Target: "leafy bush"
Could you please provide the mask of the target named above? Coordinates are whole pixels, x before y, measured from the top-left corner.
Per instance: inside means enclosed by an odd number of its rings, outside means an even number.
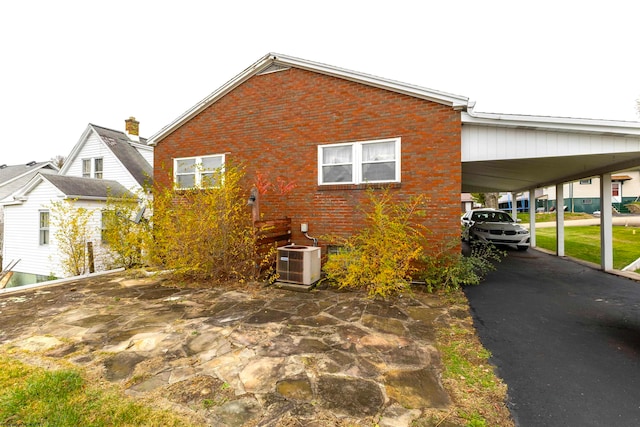
[[[268,255],[258,256],[258,235],[253,225],[250,210],[247,206],[248,189],[242,186],[244,174],[241,168],[226,164],[224,168],[216,171],[210,181],[216,185],[203,188],[188,189],[156,188],[154,195],[153,233],[154,237],[153,260],[178,274],[195,279],[204,279],[217,281],[236,280],[241,282],[255,280],[260,272],[260,267],[266,263]]]
[[[447,245],[438,253],[427,256],[423,255],[420,260],[422,265],[421,271],[418,277],[425,282],[430,292],[438,290],[445,291],[452,291],[460,289],[463,285],[478,285],[488,272],[495,270],[494,262],[500,262],[505,255],[505,251],[499,251],[492,245],[475,241],[471,242],[471,252],[467,257],[450,249],[460,244],[456,241]]]
[[[425,197],[416,197],[407,202],[399,203],[392,199],[388,191],[378,194],[370,190],[367,196],[372,209],[364,209],[365,219],[365,227],[348,239],[342,239],[337,242],[342,244],[342,248],[338,254],[331,255],[323,267],[330,283],[341,289],[366,289],[370,297],[380,296],[384,298],[394,294],[409,290],[412,275],[415,271],[414,263],[424,251],[422,246],[426,229],[414,220],[424,214],[421,209]]]
[[[51,203],[50,207],[52,218],[53,233],[57,243],[57,249],[60,259],[60,265],[65,274],[76,276],[89,272],[89,262],[87,252],[87,242],[92,240],[93,232],[91,221],[94,214],[93,210],[82,207],[76,207],[76,200],[62,200]]]
[[[460,243],[456,240],[440,248],[429,248],[427,240],[428,230],[417,220],[425,214],[421,208],[424,202],[424,197],[416,197],[403,203],[392,199],[388,190],[379,195],[370,190],[368,201],[369,206],[364,206],[365,226],[350,238],[337,241],[342,245],[339,253],[330,255],[323,268],[328,282],[342,289],[366,289],[370,297],[386,297],[403,292],[409,291],[412,281],[424,281],[430,292],[459,290],[462,285],[477,285],[488,272],[495,269],[494,263],[500,261],[505,253],[495,249],[494,245],[473,244],[470,255],[464,257],[460,252]]]
[[[109,197],[105,208],[102,213],[102,241],[108,251],[113,267],[133,268],[142,266],[148,263],[147,257],[153,243],[152,238],[150,223],[146,216],[140,215],[150,211],[146,195],[142,194],[137,196],[133,195],[117,198]]]

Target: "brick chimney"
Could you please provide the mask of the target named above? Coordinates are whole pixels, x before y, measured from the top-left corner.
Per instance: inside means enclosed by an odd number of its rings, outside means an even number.
[[[130,116],[129,119],[125,119],[125,128],[128,135],[130,139],[139,142],[139,122],[132,116]]]

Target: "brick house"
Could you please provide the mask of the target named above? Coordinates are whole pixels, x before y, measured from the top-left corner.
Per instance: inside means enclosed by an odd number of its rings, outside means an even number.
[[[292,222],[292,241],[298,244],[312,244],[300,231],[301,223],[308,223],[310,236],[349,235],[361,225],[360,203],[366,198],[366,187],[387,188],[400,200],[419,194],[428,196],[426,224],[433,233],[434,242],[459,239],[460,228],[461,152],[461,112],[467,109],[467,98],[282,55],[269,53],[149,139],[149,144],[154,146],[154,181],[163,186],[193,187],[200,183],[202,171],[192,169],[200,163],[205,169],[228,162],[245,165],[248,181],[266,177],[271,183],[280,182],[294,188],[288,192],[273,190],[259,196],[262,218],[290,217]]]

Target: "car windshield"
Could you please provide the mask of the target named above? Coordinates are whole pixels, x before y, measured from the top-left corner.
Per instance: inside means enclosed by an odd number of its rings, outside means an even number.
[[[498,211],[492,212],[494,211],[486,211],[482,212],[475,212],[473,215],[473,221],[490,222],[513,222],[512,218],[506,213]]]

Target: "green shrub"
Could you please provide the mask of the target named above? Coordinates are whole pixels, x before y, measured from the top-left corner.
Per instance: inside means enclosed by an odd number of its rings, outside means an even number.
[[[361,230],[349,238],[338,240],[342,247],[339,253],[330,256],[323,268],[330,283],[341,289],[365,289],[370,297],[385,297],[410,290],[411,275],[415,272],[414,262],[421,256],[426,229],[414,220],[424,214],[421,208],[424,202],[424,197],[416,197],[406,202],[399,203],[386,191],[379,194],[370,189],[368,196],[370,209],[364,208],[365,224]]]
[[[456,241],[451,243],[435,254],[423,255],[421,259],[422,268],[418,277],[425,282],[430,292],[437,291],[454,291],[465,285],[478,285],[488,272],[495,270],[494,262],[499,262],[507,253],[498,250],[492,245],[474,241],[471,245],[471,251],[469,255],[465,256],[458,252],[452,251],[452,247],[456,247],[460,244]]]

